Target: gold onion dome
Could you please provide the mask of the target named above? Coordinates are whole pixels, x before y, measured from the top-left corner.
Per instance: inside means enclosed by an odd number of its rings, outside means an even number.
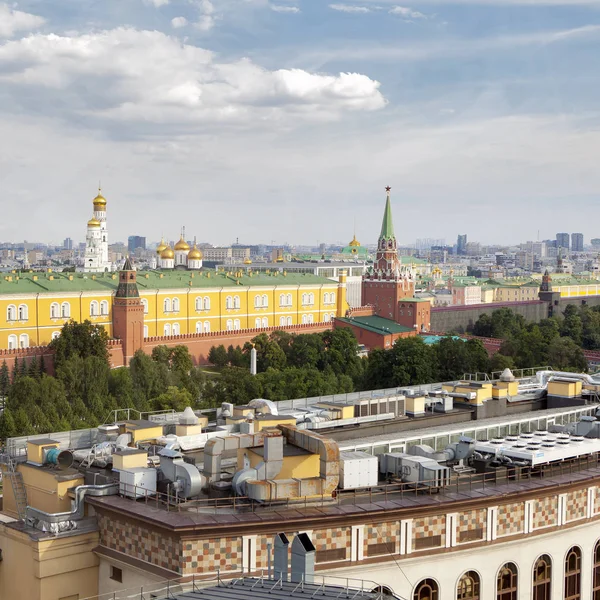
[[[203,256],[202,252],[197,247],[195,243],[193,247],[188,254],[188,260],[200,260],[204,257]]]
[[[244,264],[252,264],[252,261],[248,258],[244,260]]]
[[[169,245],[161,252],[160,257],[163,259],[173,259],[174,257],[174,252]]]
[[[350,247],[358,247],[361,245],[359,241],[357,240],[355,234],[352,240],[349,244]]]
[[[177,243],[176,242],[175,249],[177,251],[189,251],[190,247],[188,243],[183,239],[183,235]]]
[[[96,228],[97,227],[101,227],[101,222],[97,220],[97,219],[93,217],[93,218],[89,220],[87,224],[89,226],[87,227],[92,227]]]
[[[102,196],[101,192],[101,188],[99,187],[97,196],[95,197],[93,201],[94,207],[102,207],[102,208],[106,207],[107,202],[105,198]]]
[[[157,247],[156,251],[159,255],[169,246],[165,243],[164,238],[162,236],[160,244]]]

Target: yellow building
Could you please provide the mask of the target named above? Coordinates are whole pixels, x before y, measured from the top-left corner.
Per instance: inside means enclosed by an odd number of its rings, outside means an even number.
[[[343,316],[348,307],[346,301],[345,276],[338,282],[310,274],[196,271],[138,271],[137,283],[144,310],[144,337],[152,337],[270,327],[286,327],[299,324],[330,322],[337,316]],[[89,320],[105,327],[112,338],[112,299],[120,282],[116,273],[13,273],[4,274],[0,281],[0,349],[20,348],[47,344],[60,333],[63,324],[70,319],[77,321]]]

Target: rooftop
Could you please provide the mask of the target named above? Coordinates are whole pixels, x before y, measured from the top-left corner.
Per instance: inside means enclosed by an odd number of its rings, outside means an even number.
[[[411,328],[400,325],[392,320],[377,316],[356,316],[358,317],[346,318],[337,318],[338,321],[352,325],[380,335],[385,335],[409,332],[413,331]]]

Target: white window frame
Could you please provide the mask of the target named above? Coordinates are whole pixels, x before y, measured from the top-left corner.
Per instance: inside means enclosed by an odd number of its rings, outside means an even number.
[[[264,294],[262,296],[262,306],[263,308],[267,308],[269,304],[268,299],[268,295]]]
[[[261,308],[262,306],[261,296],[259,295],[255,295],[254,300],[254,307],[257,308]]]
[[[25,304],[20,304],[18,307],[18,318],[20,321],[24,321],[28,320],[28,306]]]
[[[71,310],[70,303],[68,302],[63,302],[61,305],[61,317],[64,318],[70,318],[71,314]]]
[[[90,316],[93,317],[99,316],[99,305],[98,301],[94,300],[90,302]]]
[[[180,327],[179,323],[173,323],[172,328],[172,335],[176,336],[180,335]]]
[[[164,298],[163,303],[163,311],[164,313],[168,313],[172,311],[171,299],[169,298]]]
[[[226,330],[228,331],[232,331],[233,329],[233,320],[231,319],[227,319],[226,324]]]
[[[287,318],[287,326],[291,326],[292,324],[292,318],[293,317],[289,316]]]
[[[17,308],[16,306],[11,304],[7,306],[7,321],[16,321],[17,319]]]
[[[257,329],[261,327],[261,319],[260,317],[256,317],[255,320],[255,328]]]
[[[233,299],[231,296],[227,296],[226,298],[226,302],[225,303],[226,309],[233,309]]]
[[[147,325],[144,325],[143,328],[143,336],[144,338],[148,338],[149,336],[149,330]]]
[[[201,311],[203,308],[203,303],[202,305],[203,298],[200,296],[199,296],[195,298],[195,310],[197,311]]]
[[[50,318],[52,319],[56,319],[60,318],[61,310],[60,311],[60,306],[57,302],[53,302],[50,306]]]
[[[146,298],[142,298],[141,301],[141,303],[144,309],[144,314],[148,314],[149,310],[148,301]]]
[[[53,340],[58,338],[59,337],[61,332],[59,331],[54,331],[51,335],[51,339]]]
[[[18,337],[14,334],[12,334],[8,336],[8,349],[16,349],[18,346],[19,342]]]
[[[279,325],[281,326],[285,326],[286,324],[286,317],[281,315]]]
[[[268,319],[267,317],[263,317],[262,320],[262,326],[263,328],[267,328],[269,326],[268,323]]]
[[[324,316],[324,322],[328,322],[330,321],[330,317],[328,313],[325,313]]]
[[[293,294],[289,293],[287,295],[286,301],[287,299],[287,304],[288,306],[292,306],[293,302],[292,301],[292,295]]]
[[[203,306],[204,310],[210,310],[210,297],[206,296],[203,299]]]
[[[203,327],[203,331],[206,333],[209,333],[211,328],[210,327],[210,322],[208,321],[204,321]]]
[[[195,329],[196,333],[202,333],[203,331],[203,325],[202,321],[198,321],[197,323],[196,321],[196,327]]]
[[[165,323],[163,329],[163,335],[166,336],[170,336],[171,334],[171,324],[169,323]]]
[[[286,300],[286,294],[280,294],[279,301],[279,306],[282,307],[287,305]]]
[[[180,303],[179,298],[175,297],[177,298],[173,298],[172,303],[172,311],[175,312],[179,312],[180,310]]]
[[[233,330],[240,330],[241,328],[241,326],[240,319],[234,319],[233,324]]]
[[[233,308],[236,309],[240,309],[241,304],[240,301],[240,297],[237,295],[236,294],[233,298]]]
[[[28,348],[29,346],[29,335],[25,333],[19,335],[19,347],[22,348]]]
[[[100,302],[100,315],[103,316],[108,316],[109,312],[109,306],[108,301],[104,300]]]

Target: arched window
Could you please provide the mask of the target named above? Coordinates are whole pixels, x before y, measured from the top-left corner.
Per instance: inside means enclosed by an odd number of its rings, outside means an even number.
[[[551,558],[547,555],[541,555],[535,563],[533,569],[533,577],[532,600],[550,600],[551,596],[551,591],[552,575],[551,571],[552,567],[552,563]]]
[[[16,335],[13,334],[8,336],[8,349],[16,349],[18,345],[18,339]]]
[[[29,338],[28,334],[21,334],[19,337],[19,344],[20,348],[28,348],[29,346]]]
[[[309,296],[305,293],[303,293],[302,296],[302,303],[303,305],[307,304],[307,296]]]
[[[54,331],[53,333],[52,331],[51,338],[52,340],[57,339],[59,336],[60,338],[60,331]]]
[[[413,594],[413,600],[438,600],[439,592],[438,584],[435,580],[427,578],[423,580],[417,585]]]
[[[313,314],[309,314],[308,317],[307,322],[310,324],[314,322],[314,319]]]
[[[592,592],[592,600],[600,600],[600,541],[596,543],[594,550],[593,563],[593,576],[592,583],[593,587]]]
[[[324,322],[329,322],[330,320],[330,315],[327,313],[325,313],[324,316]]]
[[[163,310],[165,313],[170,312],[171,312],[171,301],[169,298],[165,298],[163,304]]]
[[[233,300],[231,296],[227,296],[226,299],[226,309],[232,309],[233,307]]]
[[[261,319],[260,317],[256,317],[255,320],[255,328],[260,328],[261,326]]]
[[[164,336],[170,336],[171,334],[171,326],[169,323],[165,323],[167,324],[164,324],[164,331],[163,329]]]
[[[330,319],[332,322],[335,318],[335,313],[330,313]]]
[[[195,300],[195,310],[198,311],[202,310],[203,306],[203,301],[202,297],[196,297]]]
[[[180,335],[180,327],[179,323],[174,323],[172,327],[172,334],[175,335]]]
[[[330,303],[335,303],[335,293],[333,292],[331,293],[330,294]]]
[[[211,332],[210,331],[210,323],[209,321],[205,321],[203,327],[205,333]]]
[[[290,292],[287,296],[286,301],[287,299],[287,304],[288,306],[292,306],[292,295]]]
[[[514,563],[506,563],[500,570],[497,577],[497,589],[496,600],[517,600],[518,590],[518,574],[516,566]]]
[[[307,324],[308,320],[307,319],[307,315],[303,315],[302,318],[302,322],[303,324]]]
[[[286,324],[286,317],[282,316],[281,318],[280,316],[280,326],[285,326]]]
[[[180,308],[180,303],[178,298],[174,298],[172,302],[172,306],[173,312],[179,312]]]
[[[233,327],[235,331],[240,329],[240,320],[238,319],[234,319]]]
[[[262,320],[262,327],[265,328],[269,326],[268,323],[268,319],[267,317],[263,317]]]
[[[201,333],[203,330],[203,325],[201,321],[197,321],[199,322],[196,322],[196,333]]]
[[[50,309],[50,316],[52,319],[56,319],[60,317],[60,307],[58,303],[55,302],[51,304]]]
[[[148,333],[149,334],[148,326],[146,325],[144,325],[143,330],[143,334],[144,338],[148,338],[149,337]]]
[[[20,304],[18,308],[18,316],[19,320],[27,320],[28,318],[28,309],[27,305],[23,304]]]
[[[456,600],[480,600],[480,578],[478,573],[474,571],[469,571],[464,573],[459,580],[457,587]]]
[[[260,308],[262,305],[261,296],[259,295],[255,295],[254,300],[254,307],[256,308]]]
[[[229,331],[233,330],[233,320],[229,319],[226,322],[226,330]]]
[[[309,296],[308,300],[310,305],[314,304],[314,293],[310,293]]]
[[[326,292],[323,298],[324,304],[328,304],[329,302],[329,293]]]
[[[144,298],[141,299],[141,303],[143,306],[144,310],[144,314],[148,314],[148,300]]]
[[[565,559],[565,572],[564,595],[564,600],[580,600],[581,596],[581,551],[579,547],[575,546],[569,550]]]
[[[210,310],[210,299],[207,295],[203,300],[203,304],[204,310]]]
[[[292,318],[293,317],[289,316],[287,318],[287,325],[290,326],[292,325]]]
[[[94,300],[90,304],[90,316],[98,316],[99,312],[99,306],[98,302]]]
[[[7,321],[15,321],[17,317],[17,313],[16,306],[14,305],[9,305],[7,308]]]
[[[233,299],[233,305],[234,309],[239,309],[240,307],[240,298],[237,294]]]
[[[105,300],[100,302],[100,314],[104,316],[108,315],[109,313],[109,308],[108,301]]]
[[[286,295],[284,294],[280,294],[279,301],[279,305],[281,306],[285,306],[286,304]]]
[[[70,303],[68,302],[63,302],[61,305],[61,314],[62,318],[69,318],[71,314],[70,307]]]
[[[262,295],[262,307],[264,308],[268,307],[268,296],[266,295]]]

